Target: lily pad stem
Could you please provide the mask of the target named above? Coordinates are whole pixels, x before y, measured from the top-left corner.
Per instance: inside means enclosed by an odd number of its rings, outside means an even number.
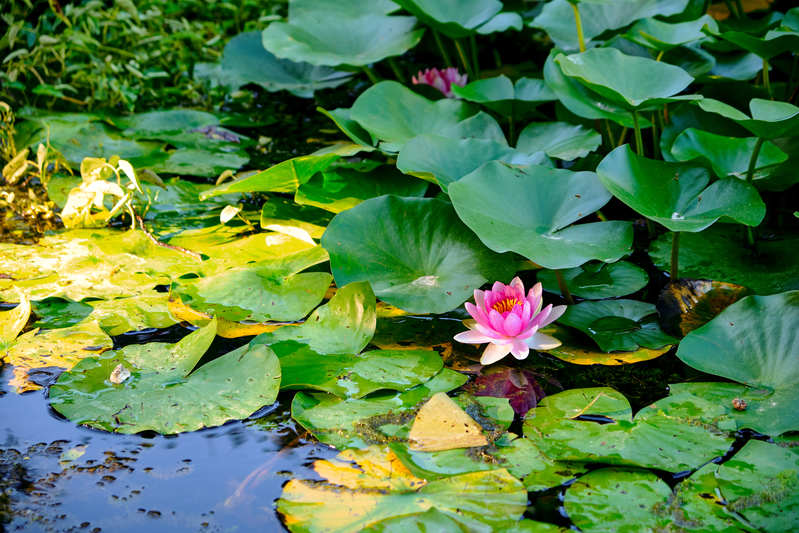
[[[660,62],[665,52],[665,50],[661,50],[658,54],[656,58],[656,61]]]
[[[763,61],[762,72],[763,84],[768,94],[769,99],[773,100],[773,97],[770,84],[769,68],[769,64],[767,59],[763,57],[762,63]]]
[[[453,39],[460,59],[463,65],[467,72],[469,80],[471,81],[475,80],[475,76],[470,63],[467,57],[463,46],[458,39]]]
[[[472,61],[472,66],[475,77],[475,79],[478,78],[480,73],[478,55],[478,51],[475,34],[471,34],[469,37]]]
[[[757,160],[762,146],[764,142],[764,138],[758,137],[751,156],[747,170],[746,179],[746,183],[752,183]],[[746,226],[747,234],[747,242],[750,248],[754,248],[755,244],[754,234],[751,226]]]
[[[609,143],[609,146],[613,147],[617,147],[613,134],[610,123],[610,121],[606,119],[605,122],[606,129]]]
[[[634,125],[636,145],[636,151],[638,156],[644,156],[644,150],[642,137],[639,123],[638,112],[634,109],[632,112]]]
[[[440,36],[436,30],[432,30],[433,35],[440,53],[445,63],[445,68],[447,67],[454,66],[444,46]]]
[[[567,286],[563,277],[560,269],[556,269],[555,274],[556,278],[561,294],[566,301],[570,305],[574,305],[575,303],[573,298]]]
[[[735,4],[738,12],[738,18],[744,18],[745,16],[745,11],[742,4],[741,0],[735,0]]]
[[[362,69],[367,76],[373,84],[375,84],[379,83],[380,79],[380,78],[372,68],[368,66],[363,66]]]
[[[396,79],[401,83],[405,83],[405,78],[401,70],[396,62],[393,58],[388,58],[388,63],[393,72]]]
[[[679,254],[679,238],[680,232],[676,231],[672,233],[671,261],[670,274],[670,278],[671,282],[675,282],[678,278]]]
[[[578,6],[576,2],[570,2],[572,8],[574,13],[576,29],[578,39],[579,47],[580,52],[586,52],[581,18]]]

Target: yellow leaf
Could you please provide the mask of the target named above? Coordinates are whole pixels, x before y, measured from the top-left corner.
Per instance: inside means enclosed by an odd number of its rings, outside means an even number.
[[[217,335],[224,338],[235,338],[256,335],[267,332],[272,332],[282,327],[295,325],[297,324],[273,323],[241,323],[228,320],[218,317]],[[169,311],[173,318],[179,321],[184,321],[196,326],[201,326],[206,324],[212,319],[211,315],[196,310],[183,303],[179,296],[172,294],[169,299],[168,306]]]
[[[0,350],[4,349],[12,343],[25,326],[30,316],[31,309],[30,302],[24,295],[20,293],[20,302],[16,307],[8,311],[0,312]],[[2,354],[0,351],[0,359],[2,359]]]
[[[393,451],[382,447],[370,447],[363,449],[347,449],[340,453],[335,460],[318,460],[314,465],[315,471],[332,484],[344,486],[353,490],[362,489],[379,489],[404,491],[409,490],[415,490],[426,484],[425,480],[414,476],[403,464]]]
[[[483,434],[480,426],[450,398],[442,391],[432,396],[422,407],[417,414],[409,434],[409,446],[412,450],[425,451],[437,451],[488,445],[488,441]]]

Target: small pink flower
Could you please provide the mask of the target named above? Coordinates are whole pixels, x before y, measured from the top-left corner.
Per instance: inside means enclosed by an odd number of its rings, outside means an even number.
[[[442,70],[435,68],[427,69],[423,71],[419,71],[417,75],[412,77],[413,84],[425,84],[434,87],[440,91],[448,98],[454,98],[451,88],[452,85],[464,86],[467,82],[468,78],[466,74],[460,75],[456,67],[449,67]]]
[[[469,330],[455,335],[454,340],[461,342],[475,344],[489,343],[482,355],[480,362],[484,365],[495,363],[510,353],[517,359],[526,359],[531,348],[535,350],[545,350],[554,348],[562,344],[557,339],[537,331],[556,320],[567,310],[565,305],[556,306],[548,305],[542,309],[542,283],[536,283],[525,296],[523,282],[515,276],[509,285],[496,281],[490,291],[474,290],[475,304],[466,303],[465,307],[474,320],[465,322]]]

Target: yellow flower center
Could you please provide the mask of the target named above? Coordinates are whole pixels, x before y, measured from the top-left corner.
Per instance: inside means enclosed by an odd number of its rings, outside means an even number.
[[[514,298],[506,298],[495,303],[492,307],[492,309],[496,310],[503,315],[504,313],[512,310],[516,305],[520,305],[521,303],[518,299]]]

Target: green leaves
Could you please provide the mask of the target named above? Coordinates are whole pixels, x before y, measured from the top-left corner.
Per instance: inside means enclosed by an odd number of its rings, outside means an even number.
[[[661,224],[672,231],[698,232],[704,229],[723,217],[751,226],[757,226],[765,215],[765,206],[755,188],[748,183],[736,178],[721,179],[708,186],[709,176],[705,169],[644,158],[634,154],[627,144],[614,150],[604,158],[597,168],[597,174],[602,183],[612,194],[644,216]]]
[[[369,200],[337,215],[330,223],[322,239],[322,244],[330,255],[332,272],[338,285],[367,280],[381,300],[411,312],[434,313],[446,312],[456,307],[472,294],[473,290],[487,281],[506,278],[512,275],[515,267],[513,260],[490,252],[458,219],[450,205],[440,200],[405,198],[384,196]]]
[[[795,407],[799,399],[796,392],[799,379],[796,324],[799,319],[799,290],[768,296],[749,296],[737,302],[726,309],[712,321],[688,334],[680,344],[677,356],[689,365],[702,371],[724,377],[757,388],[768,388],[774,393],[751,408],[756,409],[766,409],[761,417],[751,420],[752,428],[761,432],[778,434],[799,428],[799,418],[795,414]]]
[[[625,261],[620,261],[613,263],[587,263],[579,267],[562,271],[562,276],[571,294],[585,299],[596,299],[611,298],[628,295],[641,289],[647,285],[649,278],[645,271],[632,263]],[[544,270],[537,273],[537,278],[542,284],[545,290],[555,293],[561,293],[557,282],[555,272],[550,270]]]
[[[399,0],[395,2],[428,25],[454,39],[464,37],[474,33],[477,28],[492,19],[502,8],[502,3],[497,0]]]
[[[606,203],[609,197],[594,173],[552,169],[534,165],[526,168],[513,168],[497,161],[488,163],[449,186],[450,197],[459,216],[480,238],[490,248],[499,252],[514,251],[547,268],[573,268],[593,259],[611,262],[617,260],[629,251],[632,241],[632,228],[625,222],[598,222],[569,226],[573,222],[588,216]]]
[[[705,99],[696,103],[705,111],[718,114],[737,123],[759,137],[765,139],[773,139],[790,135],[799,128],[799,108],[791,103],[754,98],[749,102],[750,116],[723,102],[713,99]]]
[[[545,152],[547,156],[569,161],[586,156],[595,150],[601,145],[602,139],[599,133],[583,126],[560,122],[533,122],[520,133],[516,149],[528,153]]]
[[[388,57],[400,55],[416,45],[423,35],[423,29],[413,30],[417,20],[413,17],[387,15],[397,7],[392,3],[383,1],[365,4],[352,0],[339,1],[293,0],[290,5],[288,22],[272,22],[263,33],[263,47],[276,56],[294,61],[326,66],[348,65],[359,66],[368,65]]]
[[[219,425],[229,420],[245,418],[262,406],[274,403],[280,383],[280,369],[278,359],[268,347],[261,345],[250,348],[242,347],[212,361],[193,371],[194,367],[208,348],[216,333],[216,320],[174,344],[152,343],[144,345],[134,345],[94,358],[84,359],[70,371],[63,374],[50,390],[50,400],[52,407],[76,423],[121,433],[135,433],[145,430],[154,430],[164,435]],[[113,374],[124,376],[128,373],[128,377],[119,381]],[[120,364],[127,372],[115,370]]]

